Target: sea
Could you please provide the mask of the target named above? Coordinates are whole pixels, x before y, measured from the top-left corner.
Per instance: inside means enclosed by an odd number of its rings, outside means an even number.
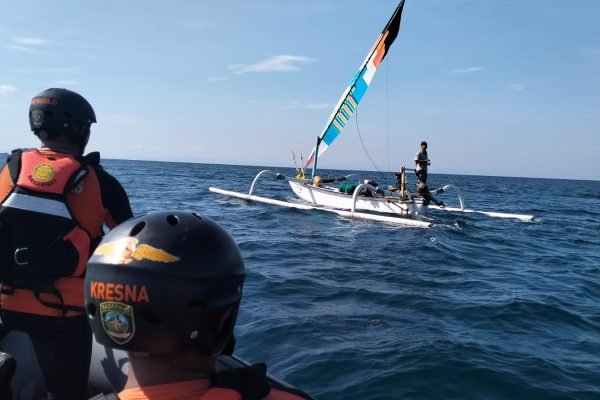
[[[247,193],[256,174],[264,168],[293,177],[293,168],[117,160],[103,160],[104,168],[120,180],[128,193],[135,215],[158,210],[193,210],[218,222],[235,238],[244,257],[247,274],[236,331],[237,343],[235,354],[252,363],[266,362],[269,373],[321,399],[600,399],[600,181],[593,181],[431,174],[428,183],[431,189],[451,182],[462,190],[467,208],[533,215],[533,221],[490,217],[479,213],[437,212],[430,215],[431,226],[426,229],[344,218],[331,213],[291,209],[225,197],[208,191],[209,186]],[[266,176],[257,183],[254,194],[284,200],[294,197],[286,182]],[[320,170],[321,177],[356,174],[377,180],[383,187],[394,183],[394,175],[376,172]],[[456,194],[450,191],[439,196],[448,206],[459,206]]]
[[[451,182],[461,189],[467,208],[534,215],[532,222],[492,217],[477,213],[437,212],[431,216],[432,225],[426,229],[349,219],[321,211],[297,210],[225,197],[208,191],[209,186],[247,193],[256,174],[264,168],[293,177],[293,168],[137,161],[105,160],[104,167],[124,184],[136,215],[155,210],[193,210],[212,218],[228,230],[237,242],[245,259],[247,278],[236,330],[237,341],[236,354],[250,362],[266,362],[269,373],[321,399],[600,399],[600,181],[588,181],[431,174],[428,183],[431,189]],[[254,194],[284,200],[294,197],[286,182],[266,176],[258,181]],[[394,175],[375,172],[320,170],[322,176],[341,176],[356,173],[379,182],[384,187],[395,182]],[[450,206],[458,206],[458,196],[450,191],[438,196]]]

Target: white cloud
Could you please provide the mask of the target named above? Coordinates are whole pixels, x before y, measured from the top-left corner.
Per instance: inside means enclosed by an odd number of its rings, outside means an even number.
[[[308,104],[304,106],[304,108],[311,109],[317,109],[328,108],[332,108],[333,106],[332,104],[326,103],[318,103],[316,104]]]
[[[213,26],[213,24],[209,22],[198,20],[190,20],[186,21],[183,21],[182,24],[187,28],[193,30],[198,30],[205,29],[205,28]]]
[[[80,69],[79,67],[66,67],[62,68],[43,68],[36,71],[37,70],[31,70],[31,72],[71,72],[76,71]]]
[[[133,115],[127,114],[117,114],[107,113],[103,115],[103,124],[107,125],[122,126],[126,127],[138,126],[142,126],[146,120],[144,118]]]
[[[477,66],[473,67],[469,67],[467,68],[457,69],[453,70],[452,73],[457,74],[465,74],[477,72],[481,71],[485,68],[482,67]]]
[[[42,38],[26,37],[11,37],[12,44],[5,46],[8,48],[16,51],[35,54],[50,55],[50,53],[34,48],[37,46],[45,45],[49,42],[47,40]]]
[[[511,83],[508,85],[510,90],[515,91],[522,91],[525,89],[525,85],[518,83]]]
[[[299,65],[314,62],[317,60],[310,58],[301,56],[289,55],[277,55],[254,64],[238,64],[229,66],[230,70],[237,74],[251,72],[288,72],[301,70]]]
[[[327,103],[319,103],[305,104],[301,104],[297,102],[293,102],[290,104],[285,106],[284,108],[289,109],[315,109],[332,108],[334,105]]]
[[[38,52],[35,50],[27,47],[16,45],[7,45],[6,47],[14,50],[24,52],[33,53]]]
[[[44,55],[50,55],[51,53],[23,46],[17,45],[7,45],[6,47],[13,50],[28,53]]]
[[[14,86],[9,84],[0,84],[0,95],[16,91],[18,89]]]
[[[16,43],[20,45],[33,46],[48,44],[46,39],[30,37],[13,37],[12,40],[15,44]]]

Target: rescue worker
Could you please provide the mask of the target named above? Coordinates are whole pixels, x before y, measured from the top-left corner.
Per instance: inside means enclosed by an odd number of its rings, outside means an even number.
[[[64,89],[51,88],[43,91],[32,99],[29,110],[30,128],[41,141],[40,149],[17,149],[10,154],[0,176],[0,336],[7,335],[5,343],[13,332],[24,332],[29,338],[44,378],[47,391],[56,399],[87,399],[87,383],[92,341],[92,335],[85,315],[83,286],[87,260],[103,236],[103,226],[111,228],[133,216],[127,194],[119,182],[99,165],[99,152],[83,155],[90,136],[90,126],[97,121],[93,108],[80,94]],[[19,366],[19,350],[3,349],[14,356]]]
[[[213,220],[191,212],[163,211],[136,217],[122,224],[106,235],[90,260],[85,281],[85,292],[87,313],[97,342],[108,347],[128,351],[130,363],[127,382],[117,397],[122,400],[141,399],[200,399],[209,400],[299,399],[312,397],[270,383],[266,375],[266,366],[262,364],[216,372],[217,359],[232,336],[239,308],[245,276],[244,262],[236,244],[229,234]]]

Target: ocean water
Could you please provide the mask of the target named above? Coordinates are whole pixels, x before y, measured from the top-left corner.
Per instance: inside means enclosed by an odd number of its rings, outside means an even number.
[[[227,198],[207,191],[210,186],[247,193],[253,178],[263,167],[113,160],[104,160],[104,167],[120,180],[129,194],[135,215],[154,210],[177,209],[194,210],[219,222],[233,235],[243,253],[248,273],[236,331],[237,343],[236,354],[251,362],[266,362],[270,373],[322,399],[600,399],[600,182],[432,174],[429,179],[431,188],[452,182],[462,189],[468,208],[535,215],[532,222],[493,218],[478,214],[444,212],[433,214],[433,225],[427,229],[401,227],[371,221],[349,220],[330,213],[290,209]],[[285,182],[263,178],[254,194],[284,199],[294,195]],[[385,185],[394,181],[391,176],[362,172]],[[451,206],[459,204],[452,191],[439,197]],[[355,171],[321,171],[321,175],[342,176]],[[285,174],[293,174],[293,169],[278,169]]]
[[[266,361],[272,374],[323,399],[600,399],[600,182],[448,175],[430,175],[430,188],[451,182],[462,189],[468,208],[535,215],[533,222],[493,218],[478,214],[436,212],[430,229],[406,228],[369,221],[350,220],[329,213],[297,210],[227,198],[208,191],[209,185],[247,193],[253,178],[262,167],[108,160],[105,168],[119,178],[129,193],[135,214],[162,209],[191,209],[217,220],[231,233],[241,248],[248,272],[236,333],[238,341],[236,354],[252,362]],[[285,182],[264,178],[254,194],[284,199],[294,195]],[[386,186],[394,178],[364,172]],[[454,193],[440,196],[446,203],[458,205]],[[351,171],[321,171],[321,175],[343,175]],[[293,169],[279,169],[284,174],[293,174]]]

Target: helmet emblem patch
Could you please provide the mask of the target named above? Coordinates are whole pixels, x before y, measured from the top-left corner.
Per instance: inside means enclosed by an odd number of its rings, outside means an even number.
[[[31,114],[31,120],[34,127],[35,128],[40,128],[43,126],[44,122],[44,112],[41,110],[33,110]]]
[[[121,345],[130,341],[135,334],[135,324],[132,306],[123,303],[115,302],[102,302],[100,305],[100,317],[102,321],[103,328],[107,335],[116,343]]]
[[[107,263],[118,264],[128,264],[134,259],[140,261],[145,260],[164,263],[170,263],[178,261],[180,258],[169,253],[161,249],[145,244],[139,244],[138,238],[130,237],[126,237],[108,243],[102,244],[95,250],[94,255],[105,255]]]
[[[32,179],[33,183],[42,184],[49,184],[53,183],[53,179],[55,174],[55,170],[53,166],[49,164],[38,164],[34,169],[33,173],[30,179]]]

